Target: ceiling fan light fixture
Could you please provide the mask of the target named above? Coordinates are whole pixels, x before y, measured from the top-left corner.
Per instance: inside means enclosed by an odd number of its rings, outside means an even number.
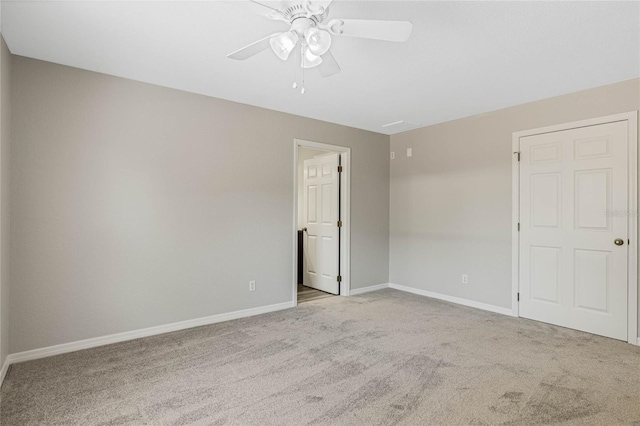
[[[231,53],[226,57],[236,60],[245,60],[271,48],[280,59],[287,61],[295,49],[300,48],[300,65],[303,69],[303,82],[304,80],[304,69],[315,67],[322,77],[331,77],[342,70],[331,53],[333,35],[394,42],[405,42],[410,36],[414,25],[408,21],[377,20],[365,19],[329,19],[329,9],[333,0],[259,0],[235,1],[229,0],[228,2],[239,4],[270,19],[277,20],[289,25],[289,31],[274,33]],[[294,62],[298,63],[297,52]]]
[[[321,57],[312,53],[308,46],[305,46],[302,56],[301,68],[312,68],[320,65],[323,61]]]
[[[317,56],[321,56],[325,54],[329,49],[332,41],[331,36],[329,32],[324,30],[320,30],[317,28],[313,27],[307,29],[304,34],[304,37],[311,53]]]
[[[298,41],[298,35],[294,32],[288,31],[290,32],[285,32],[271,38],[270,43],[272,49],[277,56],[285,62],[296,45]]]

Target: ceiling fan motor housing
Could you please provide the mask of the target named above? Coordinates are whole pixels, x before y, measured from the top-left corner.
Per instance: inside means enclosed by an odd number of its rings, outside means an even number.
[[[299,1],[282,1],[280,10],[283,17],[291,23],[300,18],[307,18],[311,20],[314,26],[324,21],[328,15],[328,8],[319,7],[317,8],[313,6],[313,2],[297,0]]]
[[[312,27],[316,27],[316,22],[309,18],[305,17],[295,18],[292,22],[291,27],[291,31],[295,32],[299,37],[303,37],[306,30]]]

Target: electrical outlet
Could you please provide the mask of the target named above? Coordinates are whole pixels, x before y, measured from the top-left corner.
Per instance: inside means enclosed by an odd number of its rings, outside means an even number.
[[[461,280],[463,284],[468,284],[468,275],[464,274],[461,276]]]
[[[407,157],[412,157],[412,148],[407,148]]]
[[[390,155],[391,160],[395,159],[395,152],[391,152]]]
[[[256,290],[256,281],[254,280],[250,281],[249,282],[249,291],[252,292]]]

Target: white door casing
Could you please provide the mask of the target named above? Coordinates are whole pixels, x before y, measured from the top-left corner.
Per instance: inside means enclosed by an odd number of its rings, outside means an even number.
[[[303,251],[305,260],[304,264],[303,285],[334,294],[340,294],[339,284],[337,280],[339,269],[339,230],[338,225],[339,215],[340,177],[338,169],[341,154],[331,153],[312,158],[304,161],[304,191],[303,214],[306,231],[303,235]]]
[[[628,284],[630,227],[629,126],[627,120],[519,136],[519,205],[519,316],[628,341],[629,299],[631,292]],[[622,240],[622,245],[615,245],[616,238]]]

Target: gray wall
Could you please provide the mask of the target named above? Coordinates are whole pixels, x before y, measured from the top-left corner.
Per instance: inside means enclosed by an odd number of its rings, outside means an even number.
[[[391,162],[390,241],[390,282],[507,308],[511,307],[511,268],[512,132],[640,109],[640,78],[627,81],[411,131],[391,136],[391,150],[396,152],[396,159]],[[469,284],[461,285],[461,274],[469,274]],[[413,157],[406,158],[407,147],[412,147]]]
[[[7,325],[11,321],[10,353],[291,300],[293,196],[293,138],[297,138],[352,147],[352,288],[391,282],[509,308],[510,302],[511,133],[515,131],[640,109],[640,78],[391,136],[391,149],[397,153],[389,172],[389,137],[332,124],[19,57],[11,57],[3,45],[0,72],[0,166],[0,279],[2,286],[2,355],[6,355]],[[11,124],[11,306],[6,296],[7,205],[9,120]],[[257,279],[257,292],[249,293],[248,280]],[[470,284],[460,285],[461,273],[469,274]],[[412,147],[414,156],[406,159],[405,148]],[[6,106],[11,95],[11,117]]]
[[[9,352],[9,300],[8,296],[9,290],[9,243],[10,239],[9,228],[9,164],[11,104],[10,88],[11,64],[12,57],[1,35],[0,36],[0,367],[2,366]]]
[[[389,179],[388,136],[29,59],[14,56],[12,88],[11,193],[11,267],[10,349],[13,353],[62,343],[292,300],[294,138],[352,147],[352,287],[356,288],[388,282]],[[248,280],[257,280],[257,292],[248,292]]]

